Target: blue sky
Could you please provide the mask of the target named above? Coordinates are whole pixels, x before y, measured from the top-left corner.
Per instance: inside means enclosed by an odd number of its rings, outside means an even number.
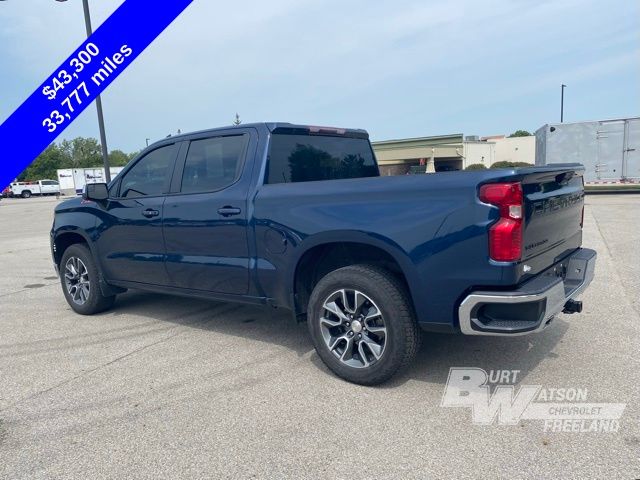
[[[284,0],[229,2],[197,0],[108,88],[103,97],[109,149],[132,151],[144,147],[146,137],[154,141],[181,128],[182,132],[230,124],[237,111],[244,122],[273,120],[368,129],[373,140],[455,133],[486,135],[509,133],[517,129],[534,130],[546,123],[559,121],[560,83],[566,83],[565,121],[577,121],[640,115],[640,1],[625,1],[491,1],[354,1]],[[59,3],[52,0],[7,0],[0,5],[0,123],[83,41],[84,29],[81,0]],[[98,135],[95,107],[88,108],[58,139]],[[121,4],[123,0],[91,1],[94,28]]]

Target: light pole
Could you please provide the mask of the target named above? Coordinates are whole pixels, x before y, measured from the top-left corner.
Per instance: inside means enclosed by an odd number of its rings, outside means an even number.
[[[561,86],[561,114],[560,123],[563,123],[563,119],[564,101],[564,90],[566,87],[565,83],[564,85],[563,83]]]
[[[108,157],[108,152],[105,129],[102,104],[100,95],[98,95],[96,99],[96,105],[100,137],[103,161],[105,172],[105,178],[108,184],[111,180],[110,169]],[[87,36],[89,38],[92,34],[92,30],[90,14],[88,0],[83,0],[83,5],[85,24]],[[68,0],[55,0],[59,2],[65,2]]]

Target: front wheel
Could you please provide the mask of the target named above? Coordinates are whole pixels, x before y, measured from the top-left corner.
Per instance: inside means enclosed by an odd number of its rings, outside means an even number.
[[[318,282],[310,298],[308,310],[308,324],[312,340],[318,354],[323,361],[335,374],[351,382],[366,385],[375,385],[383,382],[408,365],[415,356],[419,347],[420,332],[415,320],[406,288],[389,272],[371,265],[355,265],[338,269],[328,274]]]
[[[68,303],[75,312],[84,315],[89,315],[109,309],[115,301],[115,296],[104,296],[99,285],[98,271],[89,248],[83,244],[74,244],[65,251],[60,266],[60,273],[63,292]]]

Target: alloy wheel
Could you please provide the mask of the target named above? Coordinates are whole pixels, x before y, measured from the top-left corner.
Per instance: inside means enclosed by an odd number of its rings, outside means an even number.
[[[65,285],[68,293],[74,303],[78,305],[82,305],[85,304],[89,297],[91,287],[87,267],[79,257],[70,257],[65,264],[65,269],[64,273],[65,277]]]
[[[354,368],[366,368],[376,363],[384,353],[387,336],[387,330],[381,310],[366,294],[354,289],[341,289],[329,295],[323,303],[320,321],[320,328],[322,336],[329,351],[339,359],[341,363]]]

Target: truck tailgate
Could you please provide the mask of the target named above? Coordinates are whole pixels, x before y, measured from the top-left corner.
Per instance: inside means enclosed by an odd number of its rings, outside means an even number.
[[[583,166],[573,164],[571,165],[558,165],[552,170],[535,171],[527,169],[522,179],[525,213],[525,220],[523,232],[523,240],[522,261],[530,267],[528,271],[534,274],[554,264],[580,246],[582,241],[582,228],[584,197],[583,176]]]

